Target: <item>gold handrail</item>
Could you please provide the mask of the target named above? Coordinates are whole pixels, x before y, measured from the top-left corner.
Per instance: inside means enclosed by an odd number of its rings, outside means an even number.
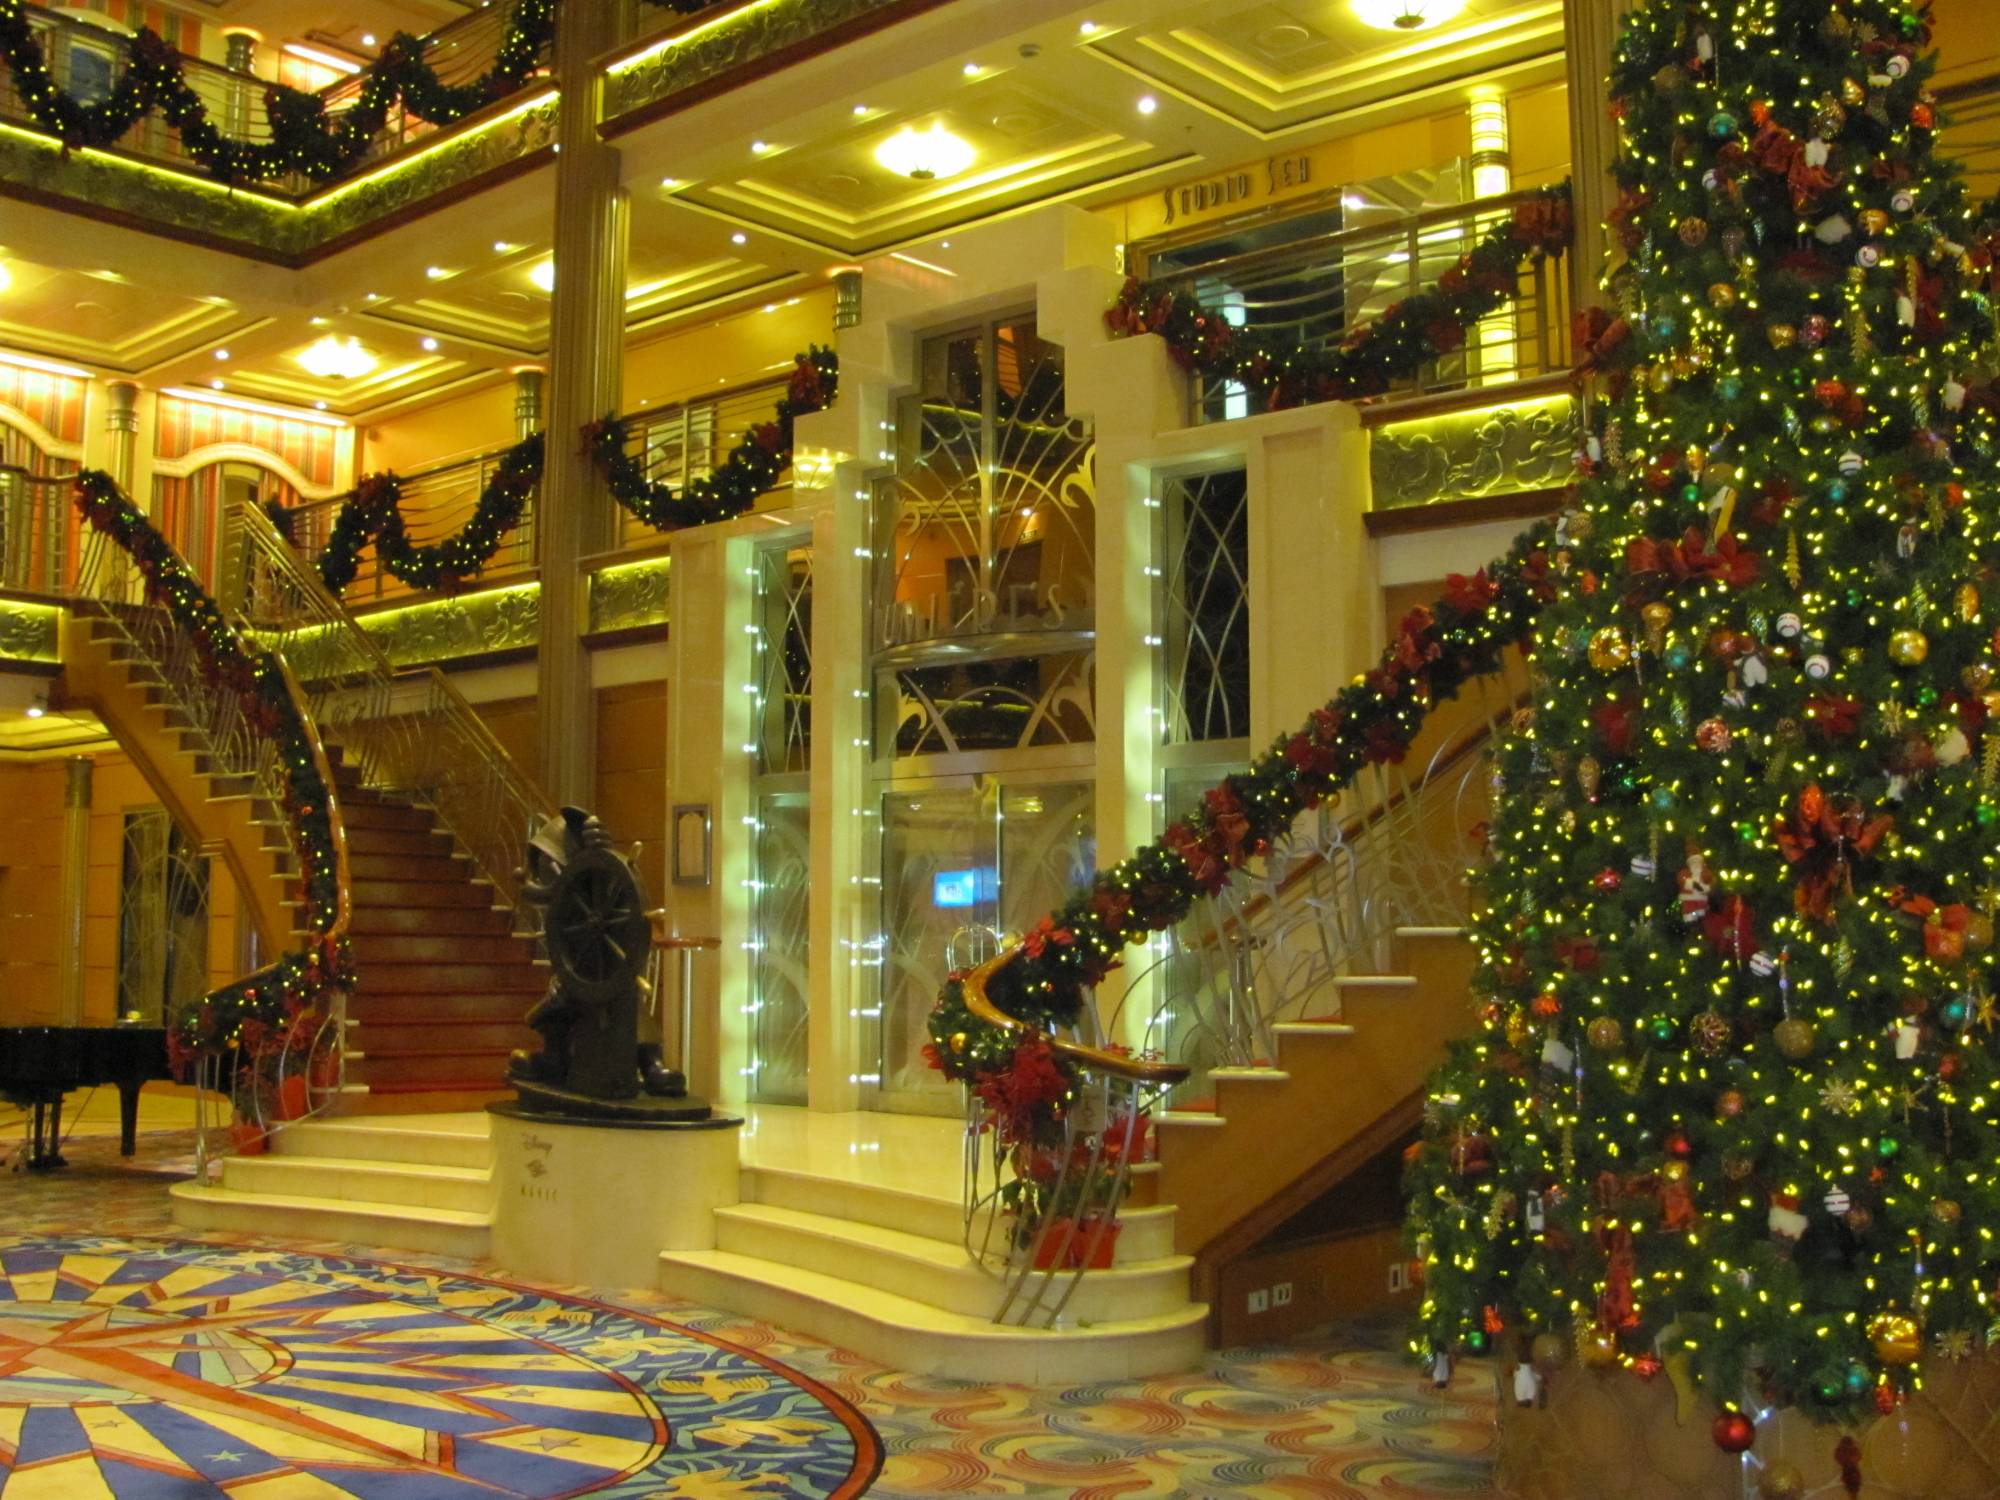
[[[968,1012],[987,1026],[1026,1037],[1043,1036],[1053,1050],[1089,1070],[1150,1086],[1170,1087],[1185,1081],[1193,1071],[1188,1065],[1161,1061],[1141,1061],[1131,1056],[1066,1040],[1048,1033],[1000,1010],[988,997],[985,989],[992,976],[1022,953],[1018,945],[975,967],[963,980],[963,995]]]
[[[338,941],[348,936],[352,902],[348,841],[331,766],[315,717],[290,665],[281,653],[273,652],[272,657],[278,665],[287,695],[299,720],[310,750],[315,772],[325,790],[325,803],[330,837],[334,847],[336,896],[335,919],[326,936]],[[239,630],[252,639],[245,622],[239,617],[236,623]]]

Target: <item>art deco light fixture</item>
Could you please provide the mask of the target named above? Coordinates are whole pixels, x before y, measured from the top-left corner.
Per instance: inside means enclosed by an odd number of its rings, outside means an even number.
[[[311,375],[324,379],[352,379],[371,373],[379,363],[377,357],[352,337],[342,340],[330,334],[318,340],[295,356],[296,362]]]
[[[972,146],[936,123],[921,132],[907,126],[880,144],[874,153],[878,163],[890,171],[921,181],[952,177],[965,170],[972,162],[976,154]]]
[[[1353,0],[1354,12],[1364,23],[1381,29],[1407,31],[1430,29],[1454,18],[1464,9],[1466,0]]]

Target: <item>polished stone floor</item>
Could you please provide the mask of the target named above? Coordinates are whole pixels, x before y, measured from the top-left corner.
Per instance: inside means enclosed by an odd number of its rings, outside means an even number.
[[[886,1500],[921,1500],[960,1495],[1070,1496],[1090,1500],[1136,1497],[1296,1497],[1300,1500],[1420,1500],[1487,1495],[1493,1409],[1490,1371],[1467,1365],[1447,1391],[1435,1392],[1401,1353],[1393,1325],[1340,1326],[1292,1344],[1219,1352],[1199,1370],[1164,1379],[1036,1389],[916,1377],[728,1313],[690,1306],[656,1293],[541,1287],[551,1299],[586,1295],[655,1323],[663,1340],[685,1336],[781,1367],[826,1393],[828,1409],[853,1409],[879,1434],[885,1458],[868,1494]],[[1,1226],[11,1236],[113,1236],[132,1253],[189,1254],[171,1222],[165,1187],[190,1170],[190,1137],[184,1127],[186,1108],[150,1090],[139,1155],[128,1164],[117,1156],[101,1102],[87,1108],[69,1146],[70,1169],[44,1178],[10,1171],[0,1179]],[[768,1497],[827,1493],[803,1481],[718,1469],[661,1477],[655,1490],[619,1488],[620,1495]],[[321,1256],[346,1267],[367,1256],[367,1249],[288,1239],[276,1224],[270,1237],[206,1239],[220,1258],[269,1247]],[[378,1257],[401,1267],[478,1279],[494,1271],[397,1251]],[[0,1110],[5,1148],[18,1144],[18,1124]],[[755,1152],[786,1146],[771,1135],[751,1146]],[[13,1462],[0,1445],[0,1469]]]

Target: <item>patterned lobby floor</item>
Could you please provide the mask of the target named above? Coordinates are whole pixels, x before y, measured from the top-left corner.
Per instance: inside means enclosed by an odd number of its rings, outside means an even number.
[[[70,1142],[68,1171],[43,1178],[11,1173],[0,1179],[0,1256],[13,1297],[52,1327],[92,1279],[180,1274],[187,1305],[205,1310],[241,1276],[273,1314],[180,1358],[201,1385],[213,1371],[235,1379],[289,1362],[287,1378],[316,1379],[300,1328],[316,1329],[315,1298],[344,1306],[401,1302],[410,1338],[447,1340],[469,1315],[479,1336],[506,1344],[509,1358],[549,1366],[534,1379],[563,1393],[553,1403],[524,1393],[504,1423],[453,1440],[459,1452],[485,1441],[517,1451],[567,1441],[611,1474],[615,1444],[639,1441],[630,1386],[648,1381],[691,1402],[672,1421],[691,1439],[609,1487],[559,1467],[536,1479],[516,1467],[492,1494],[586,1494],[725,1500],[849,1494],[871,1466],[870,1428],[883,1449],[879,1475],[865,1493],[880,1500],[928,1500],[961,1495],[1073,1496],[1080,1500],[1225,1500],[1229,1496],[1322,1500],[1422,1500],[1487,1496],[1493,1410],[1490,1371],[1466,1366],[1447,1391],[1433,1391],[1399,1352],[1393,1326],[1343,1326],[1291,1345],[1227,1351],[1196,1372],[1165,1379],[1034,1390],[910,1376],[762,1324],[644,1292],[601,1293],[490,1280],[490,1269],[389,1251],[395,1271],[350,1257],[354,1248],[272,1237],[190,1245],[172,1227],[165,1186],[188,1170],[188,1137],[161,1131],[142,1136],[139,1157],[123,1164],[109,1139],[81,1136]],[[330,1488],[185,1478],[166,1486],[155,1469],[100,1489],[72,1486],[43,1464],[9,1471],[24,1430],[0,1305],[0,1477],[7,1498],[113,1496],[118,1500],[187,1500],[224,1493],[275,1500],[364,1495],[370,1500],[439,1500],[473,1492],[420,1472]],[[14,1256],[81,1256],[65,1280],[39,1261],[21,1278]],[[520,1314],[549,1348],[514,1347],[520,1321],[490,1322],[493,1309]],[[437,1393],[464,1373],[431,1369],[421,1401],[456,1401]],[[35,1237],[102,1237],[99,1245],[31,1245]],[[85,1438],[67,1429],[44,1453],[74,1452]],[[69,1412],[34,1414],[36,1441]],[[331,1411],[356,1398],[337,1389],[314,1396]],[[652,1361],[622,1385],[618,1358]],[[267,1442],[311,1445],[314,1433],[284,1431]],[[368,1409],[372,1421],[422,1416]]]

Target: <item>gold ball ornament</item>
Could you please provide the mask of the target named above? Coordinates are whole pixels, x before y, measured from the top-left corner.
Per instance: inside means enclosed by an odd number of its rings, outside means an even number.
[[[1577,763],[1576,774],[1579,787],[1587,798],[1595,798],[1601,783],[1601,765],[1594,755],[1584,754]]]
[[[1735,1118],[1741,1115],[1746,1105],[1746,1099],[1742,1092],[1736,1089],[1725,1089],[1716,1099],[1716,1113],[1719,1118]]]
[[[1979,616],[1981,605],[1979,590],[1974,584],[1968,582],[1960,586],[1956,592],[1956,605],[1960,620],[1967,623],[1975,622]]]
[[[1585,1367],[1600,1370],[1613,1368],[1619,1363],[1619,1351],[1615,1334],[1608,1330],[1589,1328],[1579,1330],[1577,1341],[1578,1358]]]
[[[1868,1333],[1872,1350],[1878,1362],[1890,1366],[1906,1366],[1915,1364],[1921,1355],[1921,1337],[1915,1320],[1900,1314],[1883,1312],[1869,1322]]]
[[[1801,1060],[1812,1053],[1815,1041],[1814,1029],[1810,1023],[1798,1018],[1788,1018],[1778,1022],[1773,1031],[1773,1040],[1779,1051],[1786,1058],[1794,1061]]]
[[[1806,1493],[1806,1480],[1797,1466],[1782,1460],[1775,1460],[1766,1464],[1758,1482],[1758,1500],[1801,1500]]]
[[[1641,613],[1649,648],[1656,652],[1662,648],[1665,633],[1674,615],[1672,606],[1663,602],[1656,601],[1643,606]]]
[[[1956,1224],[1961,1216],[1961,1206],[1957,1201],[1947,1198],[1939,1198],[1932,1201],[1930,1211],[1932,1218],[1940,1225],[1948,1226]]]
[[[1504,1030],[1504,1035],[1511,1046],[1519,1047],[1528,1039],[1530,1032],[1525,1015],[1519,1008],[1510,1011],[1507,1017]]]
[[[1708,1056],[1717,1056],[1727,1047],[1732,1035],[1732,1028],[1727,1019],[1713,1009],[1708,1009],[1697,1014],[1690,1024],[1690,1036],[1698,1050]]]
[[[1697,216],[1692,216],[1681,221],[1677,227],[1679,236],[1684,244],[1691,248],[1698,247],[1706,241],[1710,229],[1706,220]]]
[[[1870,236],[1878,236],[1885,232],[1890,222],[1888,213],[1880,209],[1866,209],[1858,215],[1860,225],[1864,233]]]
[[[1722,1159],[1721,1165],[1724,1176],[1731,1181],[1741,1181],[1751,1176],[1755,1169],[1754,1157],[1738,1153],[1727,1153]]]
[[[1975,952],[1984,952],[1992,947],[1995,935],[1995,923],[1991,916],[1975,911],[1968,915],[1964,931],[1965,942],[1968,949]]]
[[[1909,667],[1920,665],[1927,659],[1929,648],[1928,638],[1921,631],[1913,628],[1903,628],[1892,632],[1888,641],[1888,653],[1892,662],[1900,666]]]
[[[1843,79],[1841,86],[1841,98],[1844,105],[1851,107],[1863,106],[1867,99],[1866,89],[1859,79],[1848,77]]]
[[[1567,522],[1567,531],[1572,540],[1579,542],[1587,540],[1593,534],[1595,522],[1588,511],[1576,511],[1569,516]]]
[[[1963,669],[1961,673],[1961,682],[1968,691],[1983,694],[1993,681],[1993,672],[1991,667],[1984,664],[1974,664]]]
[[[1770,323],[1766,329],[1767,339],[1774,350],[1785,350],[1790,348],[1797,342],[1798,332],[1796,326],[1788,323]]]
[[[1591,636],[1588,646],[1588,659],[1592,667],[1603,672],[1620,671],[1631,662],[1631,647],[1623,632],[1617,626],[1602,627]]]
[[[1607,1052],[1618,1050],[1623,1044],[1622,1025],[1617,1019],[1610,1017],[1598,1017],[1590,1022],[1586,1029],[1586,1037],[1590,1045],[1598,1051]]]
[[[1737,305],[1739,298],[1738,288],[1731,282],[1716,282],[1709,287],[1708,294],[1712,306],[1719,310],[1729,310]]]
[[[955,1054],[962,1054],[968,1043],[967,1033],[960,1031],[952,1034],[949,1039],[950,1050]]]

